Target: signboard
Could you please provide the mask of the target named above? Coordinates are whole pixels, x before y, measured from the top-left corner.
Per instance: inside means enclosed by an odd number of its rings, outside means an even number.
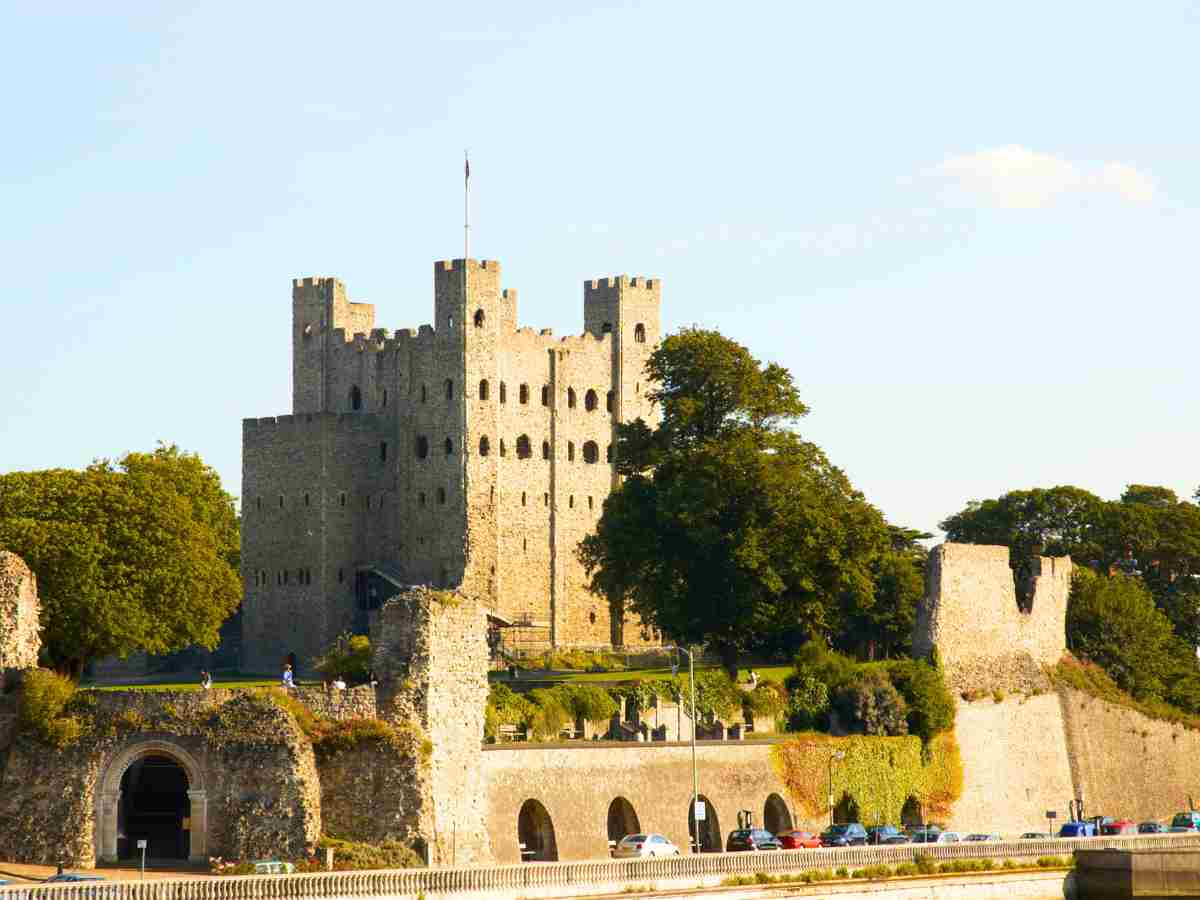
[[[139,839],[136,843],[137,849],[147,849],[147,839]]]
[[[1057,819],[1057,812],[1053,810],[1047,810],[1044,816],[1048,819]]]
[[[706,806],[704,801],[697,800],[695,802],[694,817],[697,822],[706,820]]]

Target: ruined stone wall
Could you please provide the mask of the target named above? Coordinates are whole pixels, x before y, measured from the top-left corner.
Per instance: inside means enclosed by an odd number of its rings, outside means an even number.
[[[320,783],[323,833],[337,838],[372,843],[396,840],[411,843],[422,836],[413,826],[420,816],[420,806],[427,788],[418,767],[407,764],[395,748],[387,744],[369,743],[328,755],[318,754],[316,761]]]
[[[913,642],[914,656],[928,658],[935,647],[952,691],[970,694],[995,690],[1032,692],[1049,688],[1042,667],[1055,665],[1065,652],[1065,618],[1073,565],[1069,558],[1038,557],[1034,562],[1031,609],[1026,613],[1019,608],[1007,547],[945,543],[932,551],[927,564],[925,596],[918,607]]]
[[[619,797],[628,801],[637,817],[635,830],[663,833],[687,854],[689,843],[688,817],[693,789],[690,745],[682,744],[603,744],[517,748],[487,748],[482,755],[487,804],[487,830],[497,863],[521,862],[518,844],[518,817],[525,801],[537,800],[550,815],[560,860],[604,858],[608,855],[608,817],[610,805]],[[737,826],[738,810],[752,810],[757,825],[766,822],[765,806],[772,795],[786,808],[791,825],[800,823],[786,791],[774,771],[769,743],[699,744],[696,757],[701,796],[708,800],[722,839]]]
[[[7,680],[19,671],[36,667],[41,644],[39,630],[40,607],[35,576],[21,558],[11,552],[0,550],[0,690],[4,689]]]
[[[291,691],[292,695],[319,717],[340,721],[351,719],[372,719],[377,717],[376,690],[368,685],[357,685],[341,691],[330,686],[301,686]]]

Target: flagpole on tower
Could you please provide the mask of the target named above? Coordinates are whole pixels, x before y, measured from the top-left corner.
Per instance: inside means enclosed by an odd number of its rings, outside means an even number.
[[[469,189],[470,170],[469,163],[469,158],[466,150],[464,150],[464,260],[469,259]]]

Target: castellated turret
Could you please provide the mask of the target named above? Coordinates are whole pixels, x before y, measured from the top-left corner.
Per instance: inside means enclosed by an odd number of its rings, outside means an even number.
[[[517,291],[502,288],[498,262],[457,259],[434,265],[434,324],[392,332],[375,327],[375,306],[349,300],[344,283],[332,277],[297,278],[292,282],[293,414],[243,421],[242,573],[244,581],[243,668],[271,672],[293,653],[302,670],[343,631],[366,632],[374,611],[406,584],[457,588],[480,600],[502,640],[528,647],[602,647],[653,642],[657,637],[635,620],[612,621],[606,601],[590,593],[575,551],[581,537],[593,530],[616,478],[612,460],[616,423],[640,418],[656,422],[644,365],[660,339],[660,284],[656,279],[622,276],[584,282],[584,333],[563,338],[517,325]]]

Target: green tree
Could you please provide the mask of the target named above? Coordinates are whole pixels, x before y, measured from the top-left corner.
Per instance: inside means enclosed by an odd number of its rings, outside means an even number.
[[[845,612],[874,602],[873,565],[888,545],[884,520],[816,446],[802,440],[788,426],[807,412],[787,370],[775,364],[762,365],[745,348],[713,331],[687,329],[665,339],[647,363],[647,374],[659,387],[648,396],[662,411],[662,423],[653,431],[641,420],[618,426],[616,465],[623,484],[608,497],[596,532],[586,537],[578,548],[594,591],[607,597],[619,621],[628,609],[678,641],[708,643],[720,654],[725,670],[735,678],[739,656],[760,635],[798,627],[834,631],[844,626]]]
[[[932,537],[929,533],[889,525],[890,548],[881,554],[872,566],[873,600],[870,604],[852,603],[845,612],[846,626],[841,632],[830,636],[835,647],[869,660],[908,657],[911,653],[911,645],[916,609],[924,593],[924,575],[928,552],[919,541]]]
[[[216,646],[219,626],[237,606],[242,591],[238,574],[238,525],[232,498],[221,489],[218,476],[194,455],[183,453],[173,446],[161,446],[152,454],[129,454],[118,461],[100,460],[83,471],[57,469],[0,475],[0,545],[24,557],[37,576],[42,607],[41,625],[44,647],[55,670],[77,679],[89,659],[134,652],[167,653],[193,645]]]

